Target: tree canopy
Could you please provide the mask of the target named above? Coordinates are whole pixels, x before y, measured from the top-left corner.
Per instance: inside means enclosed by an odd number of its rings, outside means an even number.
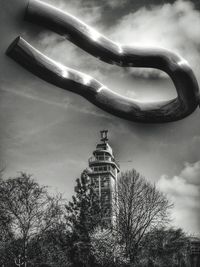
[[[7,267],[15,267],[14,261],[20,254],[23,261],[27,263],[27,267],[31,266],[72,267],[90,267],[94,266],[101,267],[148,267],[152,266],[161,267],[173,266],[184,266],[187,262],[187,237],[181,229],[173,229],[168,227],[170,209],[174,207],[156,186],[148,181],[134,169],[121,174],[117,182],[116,190],[113,197],[113,210],[114,222],[111,226],[103,224],[102,215],[102,207],[99,196],[86,170],[78,177],[71,201],[67,201],[60,195],[53,196],[49,194],[48,187],[41,185],[30,175],[21,172],[17,177],[6,179],[0,179],[0,265]]]

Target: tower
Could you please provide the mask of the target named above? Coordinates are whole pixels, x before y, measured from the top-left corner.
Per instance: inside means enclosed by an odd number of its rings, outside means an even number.
[[[117,184],[117,176],[120,171],[120,168],[118,164],[115,160],[111,146],[108,143],[108,139],[107,135],[109,130],[104,130],[100,132],[101,134],[101,142],[97,144],[96,148],[93,152],[93,156],[89,158],[89,163],[90,171],[89,176],[94,185],[96,191],[99,197],[102,213],[102,218],[105,225],[112,224],[113,222],[113,214],[114,194]]]

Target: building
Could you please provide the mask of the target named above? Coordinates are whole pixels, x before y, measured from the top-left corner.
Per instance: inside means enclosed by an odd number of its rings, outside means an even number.
[[[100,132],[101,134],[101,142],[96,145],[96,148],[93,152],[93,156],[89,158],[89,165],[90,169],[89,176],[91,180],[94,185],[95,189],[98,194],[100,202],[102,213],[102,220],[104,225],[112,225],[114,221],[114,202],[115,194],[114,194],[117,189],[117,177],[120,170],[119,164],[115,160],[111,146],[108,143],[107,130],[104,130]]]

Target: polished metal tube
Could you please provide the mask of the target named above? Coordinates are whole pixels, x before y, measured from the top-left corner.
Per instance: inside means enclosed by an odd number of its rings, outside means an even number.
[[[199,103],[199,90],[197,81],[194,74],[187,61],[172,52],[165,49],[149,48],[143,48],[124,46],[113,42],[73,16],[41,1],[35,0],[30,0],[26,12],[25,19],[31,22],[39,24],[48,28],[64,36],[69,40],[90,54],[110,64],[116,64],[122,67],[142,67],[159,69],[167,73],[173,82],[177,92],[177,97],[171,100],[155,102],[151,103],[147,102],[144,103],[118,94],[108,88],[93,78],[87,75],[66,67],[52,60],[34,48],[19,36],[7,50],[7,54],[30,71],[41,78],[64,89],[69,90],[81,95],[97,106],[119,117],[133,121],[149,123],[158,123],[174,121],[181,119],[189,115],[195,110]]]

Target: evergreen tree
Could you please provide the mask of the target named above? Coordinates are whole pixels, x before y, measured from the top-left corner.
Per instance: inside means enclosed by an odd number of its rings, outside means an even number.
[[[91,243],[90,235],[100,223],[101,219],[100,212],[100,208],[98,196],[95,192],[94,187],[89,177],[86,169],[81,175],[80,180],[79,177],[76,181],[77,184],[75,188],[75,196],[73,196],[71,201],[66,205],[68,226],[70,227],[71,231],[70,245],[69,256],[74,266],[87,267],[95,265],[95,259],[93,255],[93,249]]]

